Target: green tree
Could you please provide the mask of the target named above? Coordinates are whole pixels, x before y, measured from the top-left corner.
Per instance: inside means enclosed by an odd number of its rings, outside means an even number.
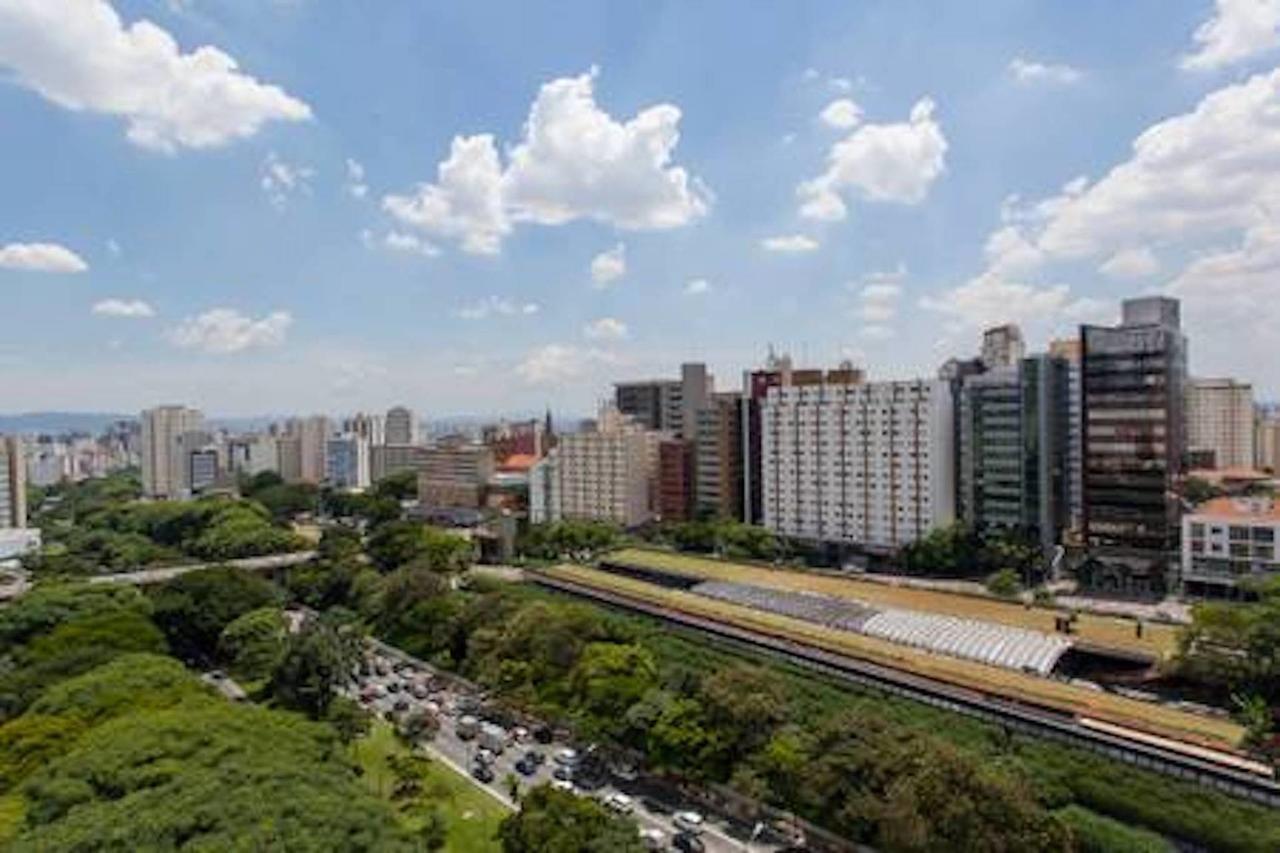
[[[555,790],[545,785],[530,789],[522,799],[520,810],[502,820],[498,834],[504,853],[638,853],[643,850],[634,820],[616,817],[594,800]]]
[[[447,841],[447,824],[441,811],[437,808],[431,808],[426,815],[418,835],[418,839],[426,851],[439,851],[445,848]]]
[[[247,571],[231,568],[216,567],[187,573],[161,585],[153,595],[155,621],[166,634],[175,653],[187,660],[209,660],[215,655],[222,631],[235,619],[251,611],[278,604],[280,595],[270,582]]]
[[[323,719],[332,726],[344,744],[350,744],[358,738],[368,734],[372,726],[370,715],[357,701],[344,696],[336,696],[331,698]]]
[[[299,632],[290,636],[284,653],[272,676],[270,691],[283,706],[304,712],[316,720],[324,715],[340,686],[348,680],[359,657],[359,641],[323,619],[311,619],[306,622]]]
[[[992,594],[1004,598],[1015,598],[1022,589],[1017,572],[1009,568],[1004,568],[992,574],[986,579],[985,586]]]
[[[606,734],[618,734],[625,725],[625,712],[658,683],[658,670],[652,654],[639,645],[597,642],[585,647],[570,676],[571,688],[576,711],[590,732]]]
[[[271,674],[283,653],[288,634],[288,627],[282,611],[276,607],[265,607],[242,614],[226,626],[221,633],[218,642],[218,657],[227,663],[229,669],[238,676],[250,680],[256,680],[264,678]]]

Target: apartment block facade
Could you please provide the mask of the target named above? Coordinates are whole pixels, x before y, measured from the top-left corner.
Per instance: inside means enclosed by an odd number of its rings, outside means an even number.
[[[1207,502],[1183,517],[1181,561],[1182,583],[1189,594],[1232,595],[1242,580],[1270,576],[1280,571],[1276,548],[1280,533],[1280,504],[1270,498],[1250,498],[1220,497]]]
[[[0,436],[0,528],[23,528],[27,527],[26,474],[23,441],[18,436]]]
[[[661,434],[645,429],[615,409],[602,410],[593,430],[562,435],[554,449],[530,469],[530,521],[540,523],[565,519],[610,521],[625,527],[636,527],[652,519],[652,494]]]
[[[188,461],[185,454],[190,453],[192,441],[183,437],[200,433],[203,426],[203,415],[199,410],[177,405],[165,405],[141,412],[141,469],[143,493],[152,498],[179,498],[189,490]]]
[[[1254,463],[1254,396],[1251,384],[1228,378],[1191,378],[1186,386],[1186,436],[1188,456],[1194,468],[1239,469],[1252,467]]]
[[[770,387],[762,407],[762,469],[763,525],[781,536],[881,553],[893,552],[955,519],[954,435],[953,402],[950,384],[940,379],[896,382],[795,384]]]

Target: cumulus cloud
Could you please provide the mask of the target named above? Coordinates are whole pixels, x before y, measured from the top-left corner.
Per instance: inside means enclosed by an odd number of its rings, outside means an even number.
[[[537,303],[529,302],[520,303],[505,297],[492,295],[487,298],[463,307],[454,312],[462,319],[475,320],[485,319],[491,316],[510,316],[523,315],[527,316],[539,313],[540,307]]]
[[[493,136],[455,137],[449,159],[440,165],[436,184],[423,184],[411,195],[385,197],[383,206],[390,214],[433,235],[459,241],[466,252],[495,253],[515,222],[557,225],[585,218],[628,230],[665,229],[686,225],[706,213],[711,201],[709,192],[683,168],[672,164],[681,112],[674,104],[660,104],[644,109],[628,121],[617,121],[597,105],[594,89],[597,71],[544,83],[532,104],[520,141],[510,148],[504,169]]]
[[[312,116],[309,106],[277,86],[266,84],[241,71],[233,58],[214,46],[203,46],[184,54],[169,32],[145,19],[127,26],[107,0],[8,0],[0,4],[0,65],[11,70],[16,81],[63,108],[116,115],[126,120],[128,140],[142,147],[171,153],[179,148],[211,148],[254,135],[267,121],[306,121]]]
[[[155,316],[155,311],[147,302],[140,300],[126,300],[111,298],[96,302],[92,307],[92,314],[114,317],[137,318],[147,318]]]
[[[897,306],[903,290],[902,283],[906,277],[905,265],[900,264],[897,268],[891,271],[872,272],[851,288],[857,291],[858,299],[857,315],[866,323],[877,326],[882,326],[895,318],[897,313]],[[867,330],[864,326],[864,337]]]
[[[1217,0],[1213,16],[1198,27],[1192,37],[1197,46],[1195,51],[1183,57],[1180,65],[1187,70],[1211,70],[1246,60],[1280,46],[1280,0]]]
[[[277,346],[283,343],[293,320],[290,312],[278,311],[255,319],[228,308],[216,308],[193,317],[188,317],[178,326],[168,332],[167,337],[174,346],[216,354],[230,354],[257,348]]]
[[[346,176],[345,191],[354,198],[360,199],[366,196],[369,188],[365,178],[365,169],[361,163],[351,158],[346,158]]]
[[[1077,82],[1083,77],[1083,73],[1078,69],[1066,64],[1045,63],[1016,56],[1009,64],[1008,71],[1015,81],[1021,84],[1034,84],[1041,83],[1067,85]]]
[[[314,170],[308,167],[291,164],[283,160],[273,151],[268,153],[260,168],[260,186],[272,205],[279,210],[285,208],[292,197],[298,194],[311,194],[310,182],[314,175]]]
[[[815,251],[819,248],[819,243],[811,238],[804,235],[783,235],[766,238],[761,241],[761,246],[765,251],[785,253],[799,253]]]
[[[413,234],[395,231],[390,231],[384,237],[381,245],[389,251],[416,254],[431,257],[439,255],[440,251],[437,247]]]
[[[28,271],[58,273],[77,273],[87,271],[88,264],[74,252],[61,245],[52,243],[11,243],[0,247],[0,268]]]
[[[832,101],[823,109],[819,116],[820,120],[829,127],[845,130],[856,126],[861,120],[862,110],[856,103],[847,98],[841,98]]]
[[[623,322],[613,317],[603,317],[588,323],[583,329],[583,336],[590,340],[620,340],[628,337],[628,326]]]
[[[862,124],[833,146],[828,154],[826,171],[817,177],[801,183],[797,188],[801,215],[807,218],[830,221],[841,220],[847,216],[846,193],[868,201],[916,204],[924,199],[933,183],[944,172],[947,141],[933,115],[935,107],[933,99],[925,97],[913,106],[908,121],[889,124]]]
[[[615,246],[595,256],[590,265],[591,278],[598,287],[604,287],[625,275],[627,268],[624,244],[619,243]]]
[[[693,296],[705,294],[709,292],[711,288],[710,282],[704,278],[698,278],[687,281],[683,289],[683,293],[688,296]]]
[[[388,195],[383,200],[384,209],[402,223],[415,227],[436,238],[459,241],[464,251],[475,254],[494,254],[499,251],[502,240],[511,230],[501,191],[502,171],[495,142],[491,135],[482,134],[469,137],[454,136],[448,158],[438,166],[436,183],[419,185],[414,193],[407,195]]]
[[[557,344],[549,344],[531,351],[516,367],[517,375],[529,383],[546,385],[567,383],[577,379],[584,375],[592,357],[591,351],[569,345]]]

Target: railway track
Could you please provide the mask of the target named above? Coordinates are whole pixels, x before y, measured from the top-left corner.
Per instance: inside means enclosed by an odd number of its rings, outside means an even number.
[[[540,586],[706,633],[727,644],[752,651],[779,655],[794,665],[853,683],[1003,726],[1007,729],[1080,747],[1126,763],[1214,789],[1272,807],[1280,807],[1280,784],[1258,764],[1227,753],[1217,752],[1067,714],[1062,711],[959,687],[900,670],[819,649],[784,637],[747,629],[725,622],[665,608],[629,596],[533,572],[526,573],[529,580]]]

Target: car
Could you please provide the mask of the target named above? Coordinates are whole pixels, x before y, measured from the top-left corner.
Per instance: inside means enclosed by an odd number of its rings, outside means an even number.
[[[397,693],[401,690],[401,686],[399,682],[395,680],[392,680],[387,683],[386,688],[389,691],[393,693]]]
[[[576,789],[572,781],[556,779],[550,784],[553,789],[562,791],[573,794],[576,793]]]
[[[407,712],[411,706],[407,699],[401,698],[394,703],[393,708],[396,712]]]
[[[573,768],[564,765],[555,767],[552,774],[554,779],[565,781],[573,781],[574,777]]]
[[[482,763],[488,765],[492,765],[494,762],[496,757],[492,751],[482,748],[477,751],[475,758],[476,763]]]
[[[677,850],[683,853],[703,853],[705,846],[701,839],[695,834],[687,832],[679,832],[672,838],[672,847]]]
[[[478,781],[485,784],[493,782],[496,776],[490,766],[477,762],[472,769],[472,776]]]
[[[527,750],[522,758],[532,763],[534,767],[539,766],[545,762],[545,756],[543,753],[536,750]]]
[[[701,832],[705,825],[705,821],[702,815],[696,811],[686,810],[675,813],[673,820],[674,825],[680,830],[685,833],[695,835]]]
[[[646,811],[655,815],[666,815],[671,814],[672,810],[670,806],[664,802],[651,796],[642,798],[642,803]]]
[[[647,850],[664,850],[666,847],[666,836],[661,830],[654,828],[646,828],[639,831],[640,840],[643,847]]]
[[[528,741],[530,737],[530,732],[528,728],[524,726],[517,726],[512,729],[511,734],[515,741],[521,743]]]
[[[543,745],[550,744],[554,738],[554,731],[548,726],[544,725],[540,725],[533,730],[533,737],[536,742]]]
[[[634,809],[634,804],[631,797],[623,793],[613,793],[605,798],[604,805],[609,809],[619,815],[629,815]]]
[[[569,748],[564,748],[559,750],[555,753],[554,760],[557,764],[568,767],[576,766],[579,762],[580,758],[579,754],[575,749]]]
[[[428,690],[422,684],[414,684],[411,689],[411,693],[416,699],[425,700],[429,695]]]
[[[427,701],[424,706],[424,710],[437,715],[441,713],[441,706],[437,703],[433,701]]]
[[[537,771],[537,766],[522,757],[513,764],[516,771],[525,776],[533,776]]]
[[[390,671],[386,664],[380,661],[374,664],[374,672],[380,677],[386,677]]]

